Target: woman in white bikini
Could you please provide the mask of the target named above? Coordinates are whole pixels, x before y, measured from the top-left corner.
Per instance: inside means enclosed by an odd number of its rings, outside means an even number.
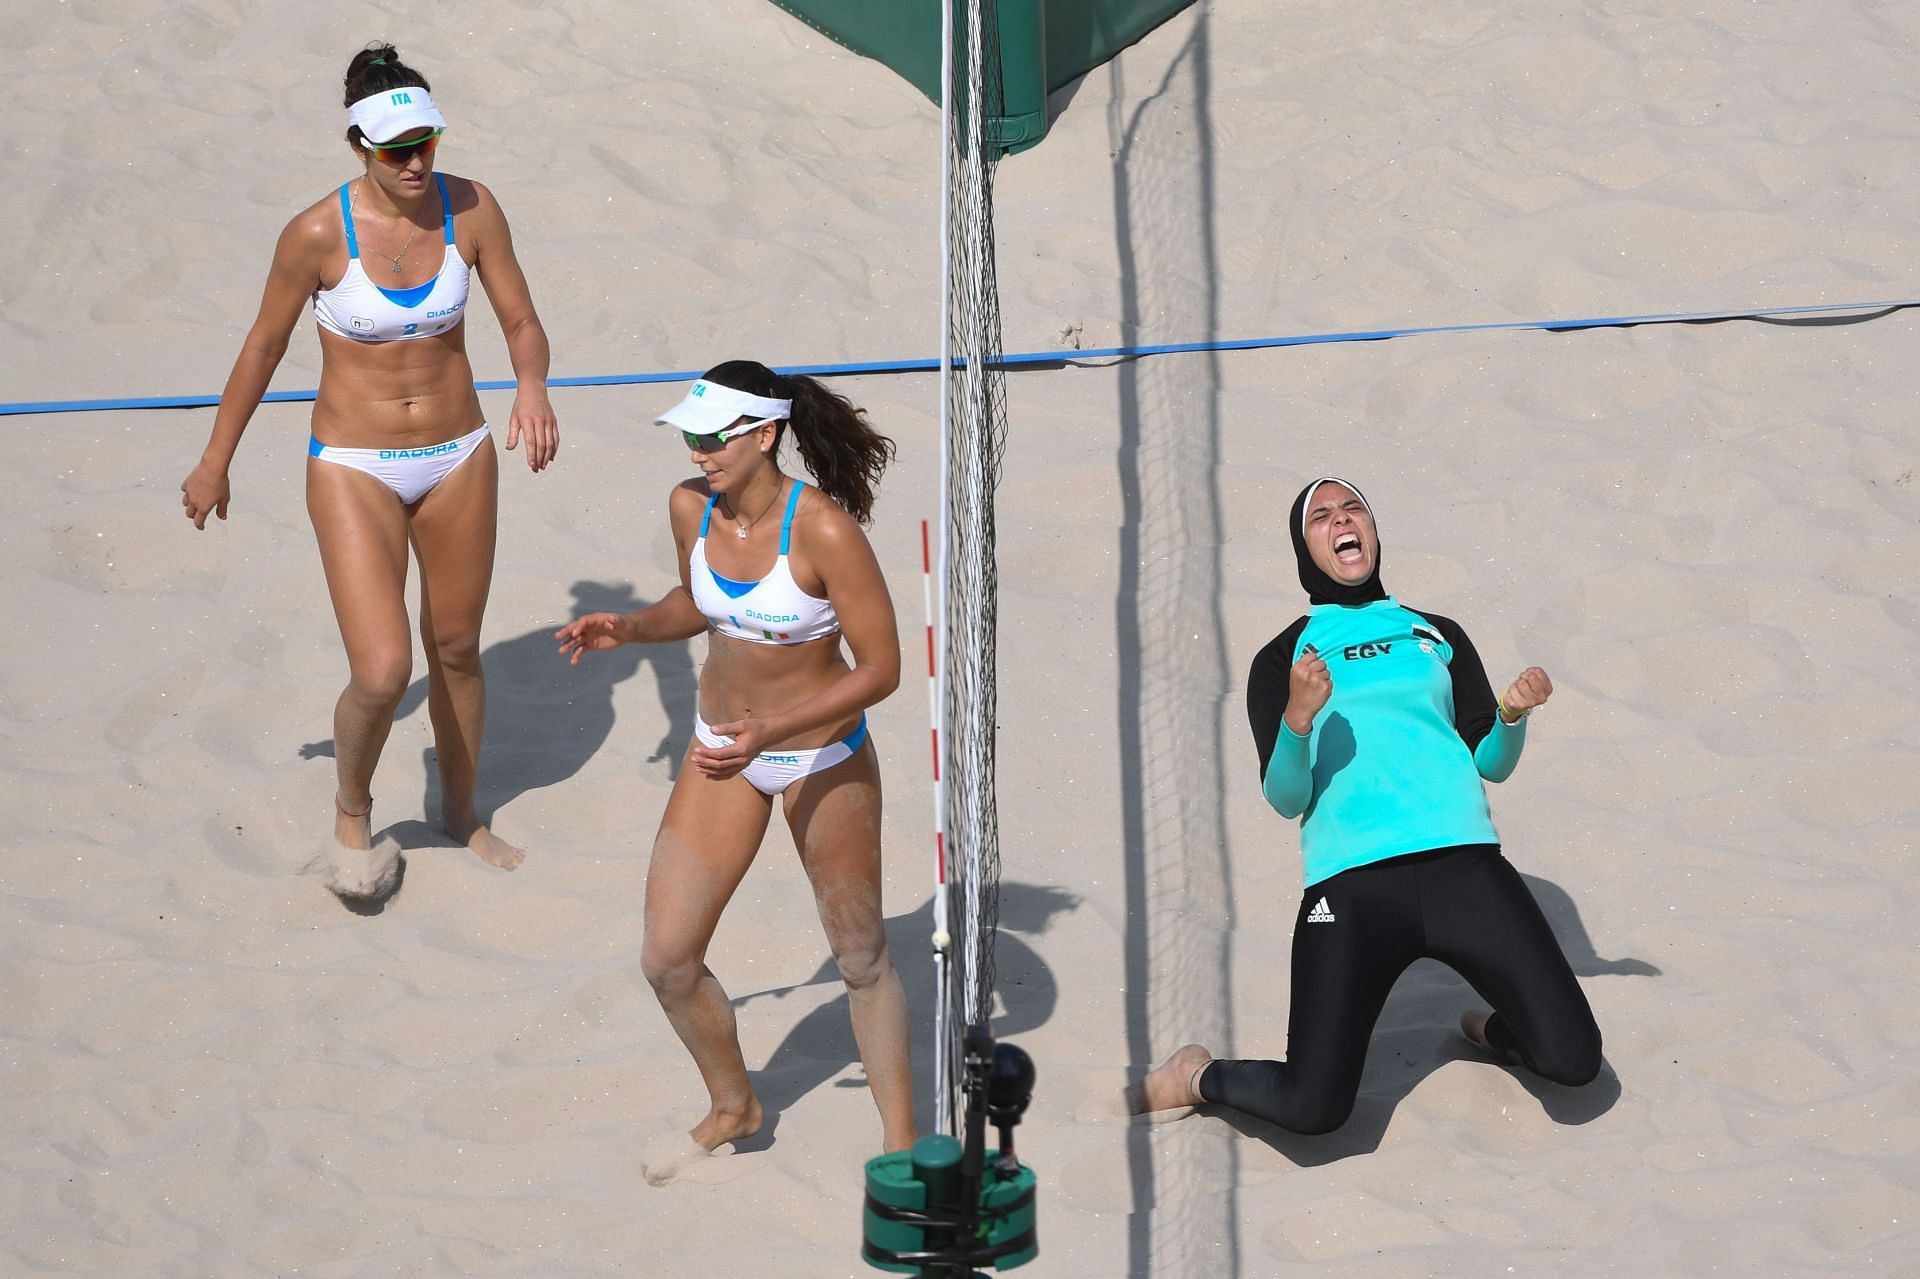
[[[863,412],[810,377],[781,377],[757,362],[731,361],[706,372],[680,403],[656,420],[680,430],[702,475],[673,489],[668,510],[680,561],[680,587],[635,614],[588,614],[555,633],[573,662],[589,651],[709,635],[695,735],[655,840],[647,881],[643,967],[672,1025],[695,1059],[710,1097],[710,1112],[691,1130],[692,1145],[648,1159],[648,1180],[668,1181],[687,1160],[759,1130],[763,1110],[749,1083],[729,998],[704,960],[719,917],[758,851],[777,795],[813,889],[819,915],[849,994],[852,1028],[882,1122],[884,1150],[904,1149],[915,1139],[905,998],[888,949],[881,903],[881,775],[863,712],[892,693],[899,681],[899,644],[891,598],[863,528],[893,444],[863,422]],[[785,475],[778,464],[778,448],[789,427],[817,488]]]
[[[342,897],[378,898],[390,891],[398,872],[398,852],[389,841],[371,848],[371,778],[411,672],[412,650],[404,594],[409,544],[420,567],[422,636],[446,832],[492,865],[511,870],[523,856],[484,826],[473,801],[485,703],[478,637],[493,570],[499,468],[466,353],[463,322],[471,273],[478,273],[504,331],[518,387],[507,428],[508,450],[526,436],[528,466],[539,473],[554,459],[559,433],[546,391],[549,351],[501,209],[479,182],[434,173],[432,156],[445,125],[423,76],[402,64],[391,44],[357,53],[346,71],[347,141],[365,172],[294,217],[279,237],[261,307],[226,385],[205,453],[182,485],[184,513],[201,529],[210,514],[227,518],[230,460],[284,353],[301,310],[311,304],[324,359],[306,466],[306,499],[351,674],[333,714],[337,777],[329,883]]]

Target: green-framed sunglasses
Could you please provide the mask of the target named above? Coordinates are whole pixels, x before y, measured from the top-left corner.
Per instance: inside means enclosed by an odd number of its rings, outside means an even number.
[[[684,430],[680,432],[684,442],[690,450],[703,453],[716,453],[733,439],[754,431],[778,419],[767,418],[730,427],[716,433],[698,434]]]
[[[406,165],[417,153],[423,157],[431,157],[445,128],[435,128],[426,136],[403,141],[384,143],[374,143],[362,137],[361,145],[385,162],[397,166]]]

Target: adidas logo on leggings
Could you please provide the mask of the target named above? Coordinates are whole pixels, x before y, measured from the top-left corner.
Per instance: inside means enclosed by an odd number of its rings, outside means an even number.
[[[1336,922],[1336,917],[1329,907],[1327,899],[1323,896],[1310,911],[1306,923],[1327,923]]]

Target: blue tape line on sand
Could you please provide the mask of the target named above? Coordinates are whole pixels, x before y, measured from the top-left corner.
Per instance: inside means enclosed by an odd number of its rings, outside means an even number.
[[[1412,336],[1514,330],[1574,331],[1599,328],[1684,323],[1701,323],[1854,313],[1884,314],[1920,306],[1920,299],[1739,310],[1413,327],[1153,345],[1005,354],[997,363],[1008,371],[1037,366],[1077,365],[1096,360],[1376,341]],[[119,410],[211,407],[220,401],[217,395],[180,396],[0,403],[0,416]],[[937,357],[906,360],[779,366],[776,372],[824,377],[935,371],[940,366]],[[700,370],[551,378],[549,388],[633,385],[694,381]],[[265,404],[314,401],[316,390],[270,392],[263,397]],[[476,382],[479,391],[513,390],[515,381]]]

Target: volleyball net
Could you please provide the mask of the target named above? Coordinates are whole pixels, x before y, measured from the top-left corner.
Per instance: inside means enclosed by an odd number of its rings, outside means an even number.
[[[995,0],[948,0],[947,93],[943,102],[940,426],[942,441],[936,611],[938,665],[935,707],[938,750],[935,922],[936,972],[936,1109],[940,1132],[957,1135],[962,1125],[966,1028],[988,1024],[992,1011],[999,874],[995,771],[997,589],[994,502],[1008,428],[993,228],[993,173],[1000,151],[991,133],[992,106],[1002,98]]]
[[[980,1264],[1008,1270],[1037,1256],[1034,1173],[1015,1156],[1013,1132],[1031,1097],[1035,1071],[1026,1054],[992,1035],[1000,863],[995,782],[997,585],[994,505],[1007,433],[1007,408],[993,231],[993,171],[1007,140],[994,137],[994,119],[1002,104],[1000,18],[995,0],[943,0],[940,240],[939,481],[938,553],[930,598],[936,874],[933,912],[935,1133],[867,1163],[862,1255],[875,1268],[925,1276],[973,1276]],[[998,1135],[990,1149],[986,1129],[991,1121]]]

